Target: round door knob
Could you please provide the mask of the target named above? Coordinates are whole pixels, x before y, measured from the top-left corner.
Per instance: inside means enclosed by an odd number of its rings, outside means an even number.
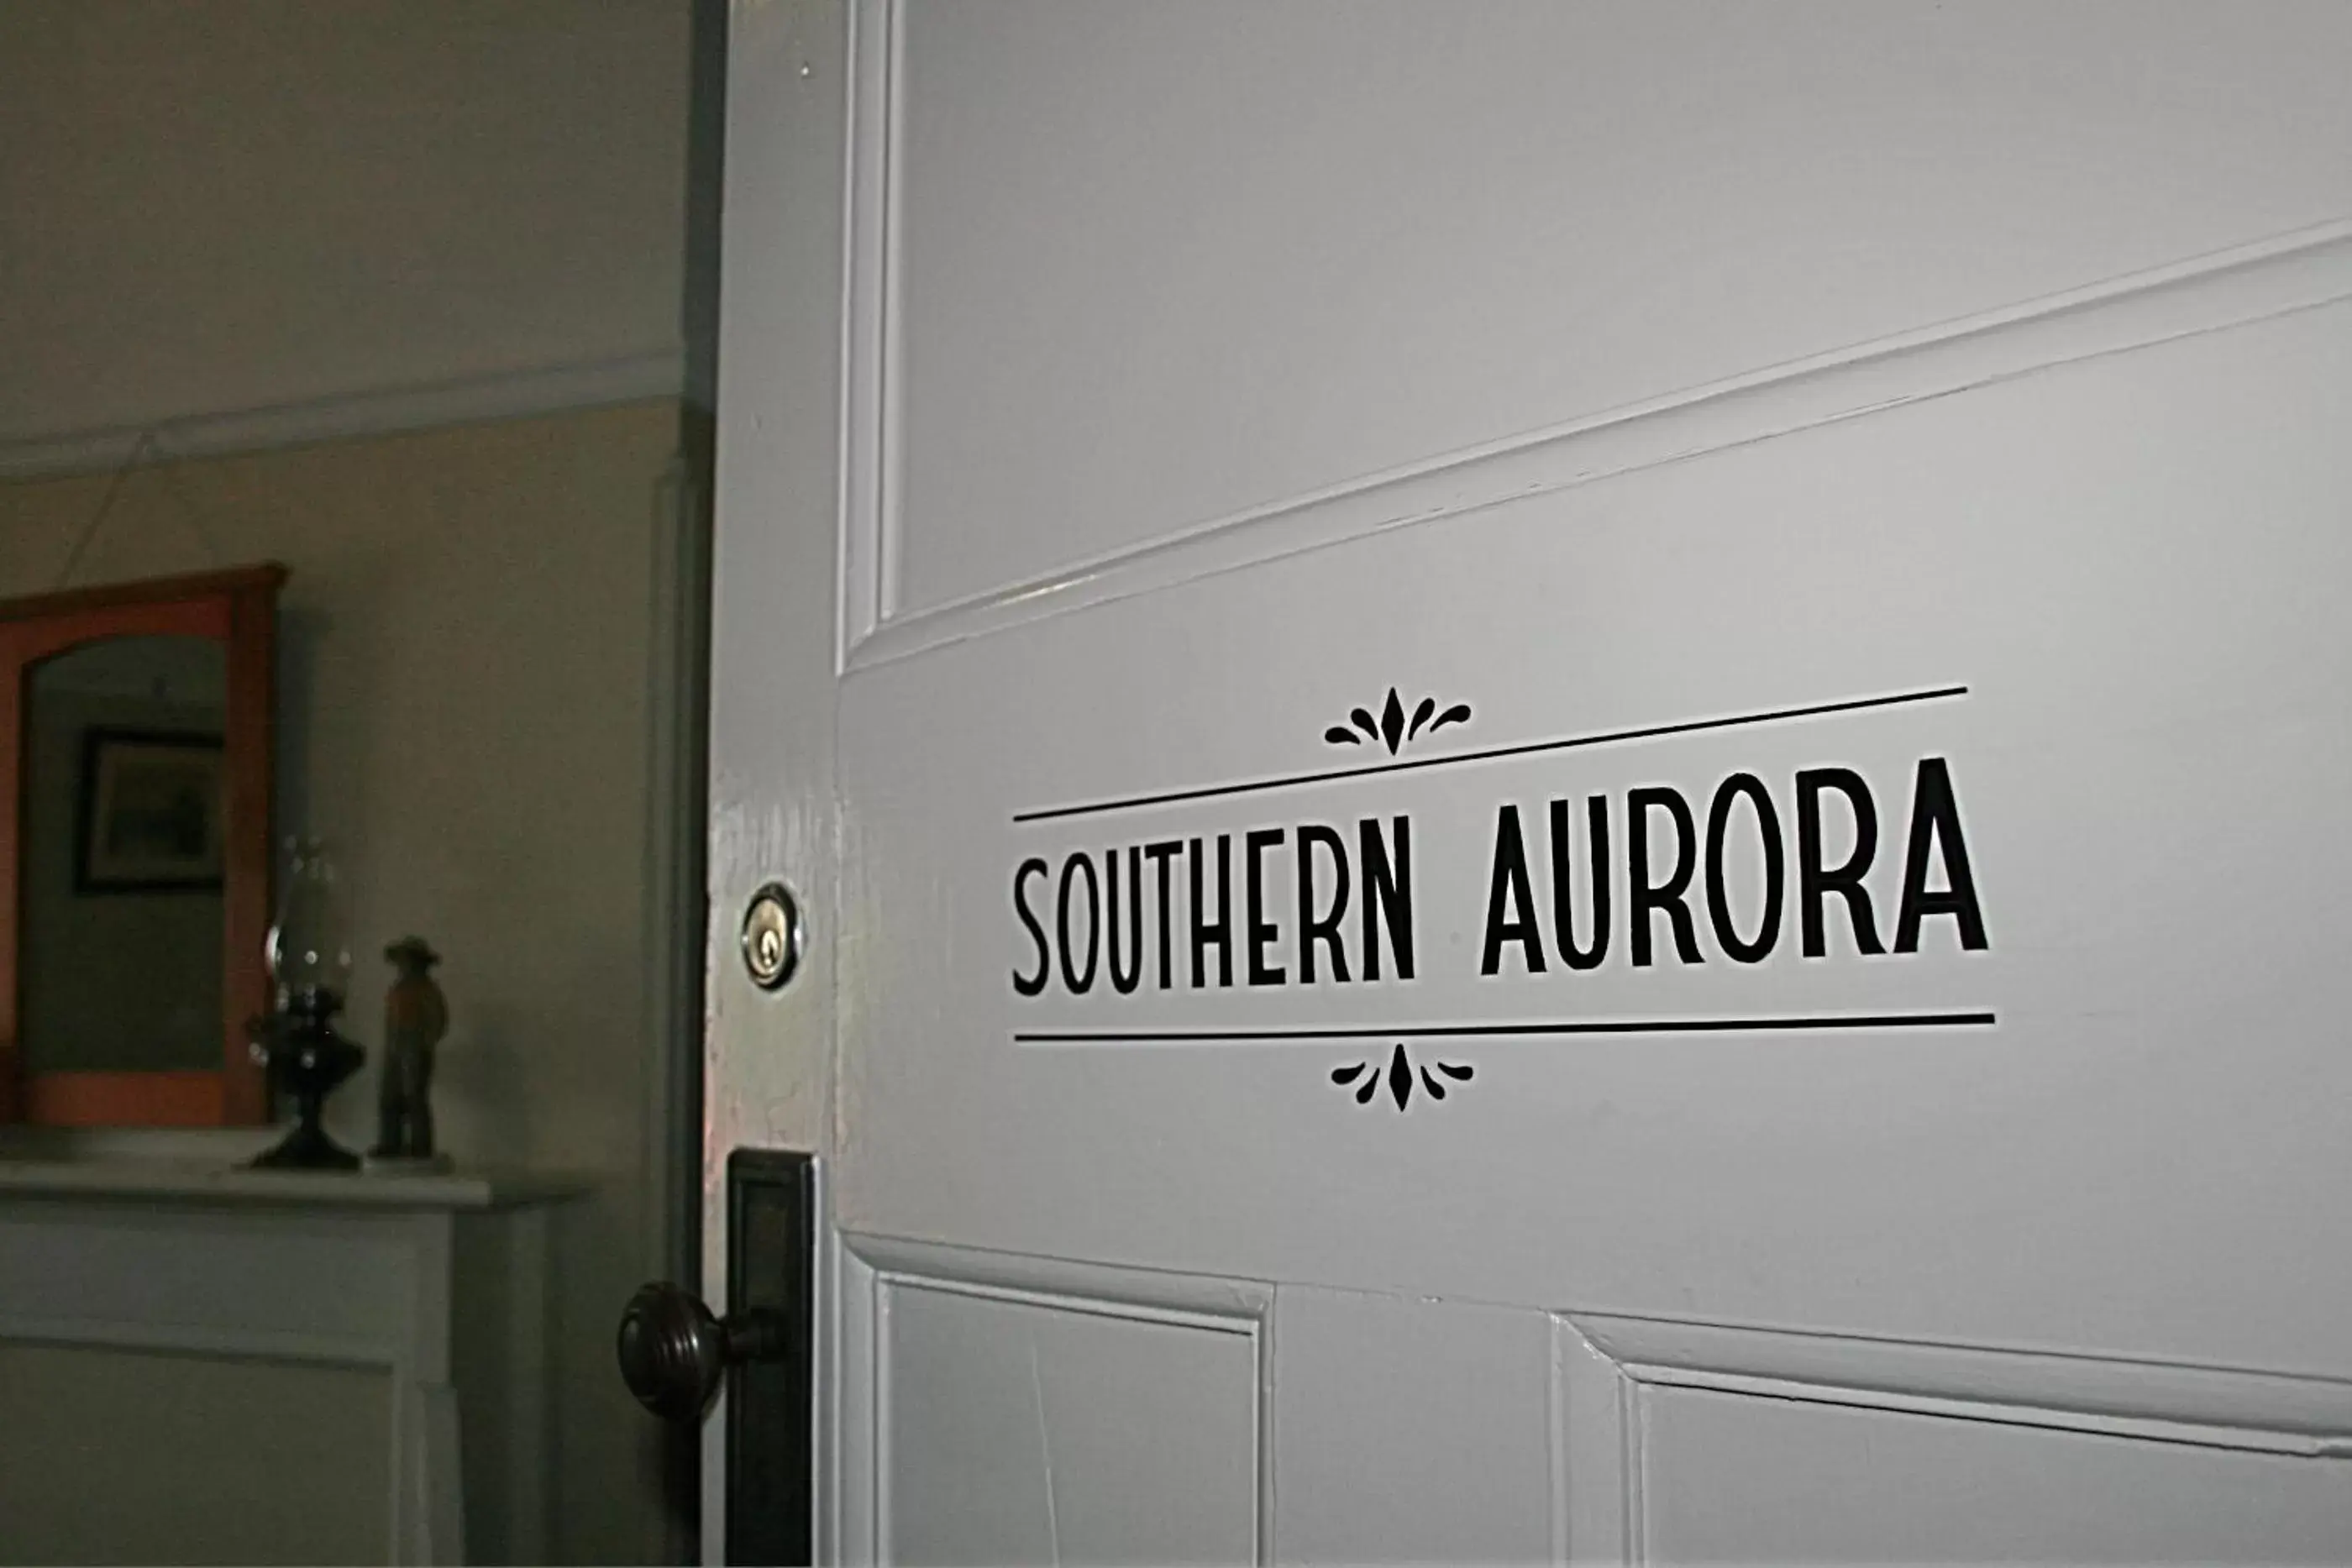
[[[648,1283],[635,1291],[623,1312],[615,1345],[623,1378],[635,1396],[651,1412],[670,1420],[698,1420],[715,1394],[729,1364],[781,1358],[788,1345],[783,1313],[757,1309],[719,1319],[693,1293],[669,1283]]]

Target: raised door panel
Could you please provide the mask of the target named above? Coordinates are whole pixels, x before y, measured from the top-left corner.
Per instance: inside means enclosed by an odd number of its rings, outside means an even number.
[[[1036,1282],[1025,1287],[971,1275],[953,1256],[908,1256],[901,1249],[897,1266],[871,1280],[870,1309],[877,1486],[870,1502],[882,1559],[900,1563],[1244,1563],[1258,1560],[1261,1498],[1261,1339],[1257,1314],[1209,1312],[1137,1295],[1097,1293],[1089,1271],[1030,1265]]]
[[[2076,289],[2340,217],[2352,209],[2352,107],[2339,89],[2352,14],[2329,4],[1801,5],[1455,3],[1126,5],[906,1],[864,11],[873,277],[856,279],[872,336],[887,476],[877,489],[880,618],[919,615],[1327,490],[1781,363]]]
[[[2339,1562],[2352,1540],[2352,1494],[2341,1460],[2214,1448],[2176,1439],[2011,1426],[1976,1413],[1954,1416],[1668,1388],[1643,1398],[1639,1557],[1653,1563],[2117,1563]]]

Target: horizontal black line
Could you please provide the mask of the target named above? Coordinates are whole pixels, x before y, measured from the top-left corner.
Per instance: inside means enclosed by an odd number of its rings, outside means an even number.
[[[1578,1036],[1582,1035],[1697,1033],[1992,1027],[1997,1021],[1993,1010],[1855,1015],[1732,1017],[1682,1019],[1575,1019],[1528,1022],[1375,1027],[1328,1027],[1147,1030],[1015,1030],[1013,1040],[1020,1044],[1125,1044],[1306,1040],[1368,1039]]]
[[[1411,771],[1463,765],[1519,756],[1588,747],[1678,735],[1901,706],[1965,695],[1966,685],[1949,686],[1583,735],[1484,749],[1293,774],[1016,812],[1012,821],[1024,823],[1076,817]]]

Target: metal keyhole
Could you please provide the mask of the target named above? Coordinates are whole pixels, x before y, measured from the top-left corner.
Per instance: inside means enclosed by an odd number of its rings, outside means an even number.
[[[742,955],[751,979],[762,989],[774,990],[784,985],[797,969],[803,944],[803,929],[800,907],[791,892],[781,883],[769,883],[754,894],[745,913],[740,939]]]

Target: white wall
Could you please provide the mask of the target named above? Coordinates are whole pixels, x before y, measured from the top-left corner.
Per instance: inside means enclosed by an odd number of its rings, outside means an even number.
[[[678,390],[689,67],[689,0],[7,0],[0,18],[0,444],[417,385],[589,367],[631,393]]]

